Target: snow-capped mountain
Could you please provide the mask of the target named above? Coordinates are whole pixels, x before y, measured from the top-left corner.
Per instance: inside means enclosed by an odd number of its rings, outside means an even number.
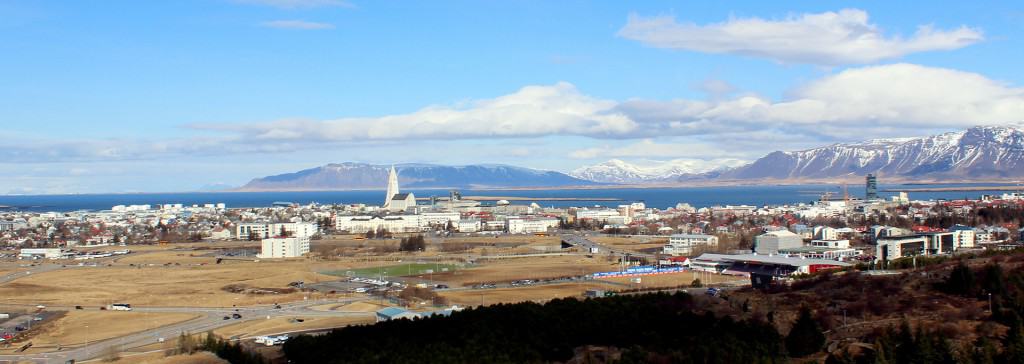
[[[965,130],[918,138],[889,139],[873,140],[856,143],[836,144],[824,147],[794,152],[774,152],[748,165],[723,173],[719,178],[736,179],[786,179],[839,177],[874,173],[890,177],[939,178],[955,178],[959,180],[984,179],[1024,176],[1024,131],[1013,127],[975,127]]]
[[[645,183],[670,182],[682,177],[706,174],[712,172],[721,171],[741,164],[744,162],[733,159],[706,161],[681,159],[662,162],[651,162],[643,165],[630,163],[617,159],[612,159],[603,163],[579,168],[569,173],[569,175],[580,179],[598,182],[613,183]]]
[[[539,186],[548,187],[593,185],[594,182],[582,180],[558,172],[537,170],[505,165],[482,165],[448,166],[424,164],[400,164],[395,166],[399,176],[399,182],[402,188],[493,187],[526,187]],[[385,187],[390,166],[359,163],[335,163],[295,172],[254,179],[239,189],[249,191],[299,190],[374,189],[381,189]]]

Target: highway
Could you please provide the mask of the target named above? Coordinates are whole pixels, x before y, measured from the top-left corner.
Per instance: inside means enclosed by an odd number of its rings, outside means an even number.
[[[173,342],[182,332],[193,333],[200,333],[243,322],[281,317],[306,317],[313,316],[324,317],[328,316],[339,317],[372,316],[374,312],[332,311],[317,311],[309,307],[334,303],[341,304],[373,299],[369,297],[360,297],[334,300],[303,301],[281,304],[281,308],[275,308],[271,305],[226,308],[210,307],[133,307],[133,311],[160,313],[184,313],[201,314],[201,316],[187,321],[155,328],[115,338],[88,343],[84,345],[41,353],[13,355],[0,355],[0,364],[28,362],[43,364],[61,364],[73,359],[78,362],[101,357],[113,348],[119,352],[130,349],[158,343],[161,339]],[[243,318],[225,320],[223,316],[229,316],[236,313]],[[50,308],[68,309],[68,307],[54,306]]]

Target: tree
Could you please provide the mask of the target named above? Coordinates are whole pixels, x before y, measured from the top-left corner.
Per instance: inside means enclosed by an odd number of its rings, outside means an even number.
[[[825,337],[817,322],[812,318],[810,310],[806,307],[801,308],[799,316],[785,339],[785,345],[791,357],[802,357],[819,351],[825,342]]]
[[[425,249],[425,238],[421,235],[411,237],[407,238],[402,238],[400,243],[399,250],[409,252],[420,251]]]
[[[370,229],[365,233],[365,237],[368,239],[374,239],[376,235],[375,231],[374,229]]]
[[[945,283],[945,287],[946,291],[953,294],[957,294],[965,296],[972,296],[976,291],[973,271],[966,265],[964,261],[960,261],[958,265],[954,268]]]
[[[703,285],[700,279],[698,278],[696,279],[695,279],[691,282],[690,286],[694,288],[699,288],[703,287]]]

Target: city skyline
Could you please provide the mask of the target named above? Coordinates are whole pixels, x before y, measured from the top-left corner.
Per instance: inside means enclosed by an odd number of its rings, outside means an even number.
[[[326,0],[212,0],[159,4],[116,2],[96,4],[13,1],[0,5],[0,47],[8,56],[0,60],[6,87],[0,89],[0,119],[5,123],[0,193],[67,193],[195,190],[213,182],[236,186],[254,178],[335,162],[468,164],[499,163],[562,171],[615,158],[633,161],[685,159],[697,165],[753,160],[773,150],[792,150],[873,138],[922,136],[980,125],[1017,125],[1024,120],[1024,80],[1012,65],[1024,52],[1020,33],[1024,10],[1015,3],[996,3],[979,9],[968,4],[942,3],[929,7],[899,4],[797,2],[782,4],[681,4],[654,2],[619,4],[525,2],[516,4],[357,2]]]

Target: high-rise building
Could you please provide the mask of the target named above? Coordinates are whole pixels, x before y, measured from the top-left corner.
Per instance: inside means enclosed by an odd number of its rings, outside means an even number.
[[[390,207],[391,202],[394,196],[400,193],[398,184],[397,173],[393,165],[389,173],[386,192],[385,201],[383,207],[386,208]]]
[[[873,174],[868,174],[866,177],[866,189],[865,200],[872,200],[878,198],[877,189],[877,177]]]

